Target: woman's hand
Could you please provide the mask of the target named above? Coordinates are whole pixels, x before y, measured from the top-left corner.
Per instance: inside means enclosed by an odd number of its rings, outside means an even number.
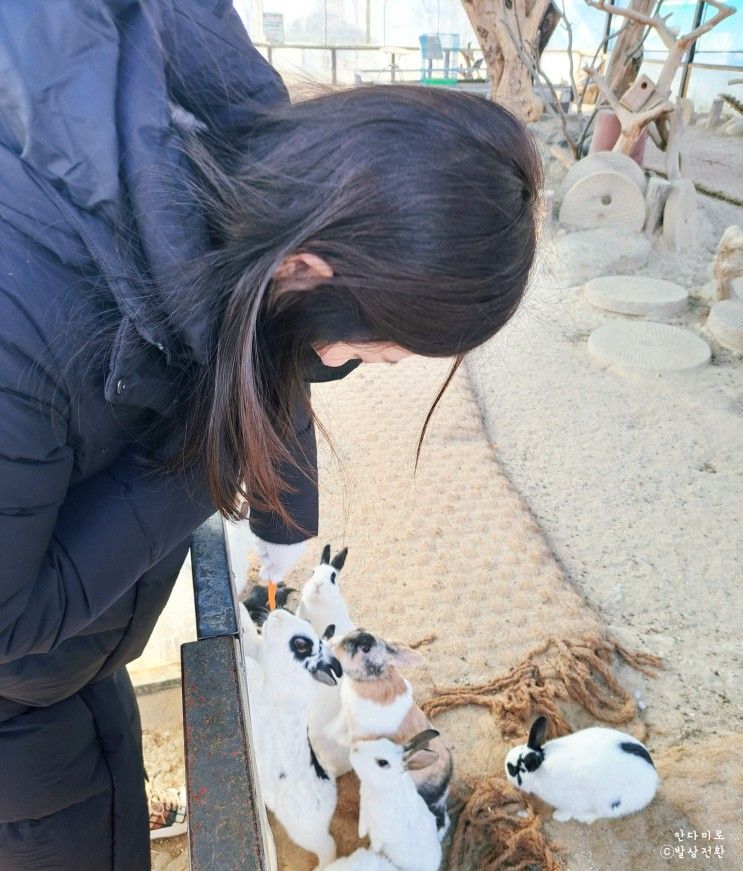
[[[302,558],[307,546],[307,540],[292,544],[277,544],[265,541],[254,534],[255,550],[261,562],[260,578],[265,581],[281,582],[294,565]]]

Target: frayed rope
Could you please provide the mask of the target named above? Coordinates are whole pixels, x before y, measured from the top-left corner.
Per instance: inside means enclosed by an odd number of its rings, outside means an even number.
[[[541,821],[531,806],[524,803],[524,795],[503,778],[493,777],[480,781],[464,805],[459,815],[449,855],[448,868],[460,871],[498,871],[503,868],[512,871],[561,871],[563,866],[557,855],[561,848],[549,844],[542,829]]]
[[[619,683],[612,670],[613,657],[617,656],[633,668],[649,676],[662,666],[662,659],[651,654],[629,651],[613,639],[598,635],[576,640],[551,638],[527,654],[524,660],[505,675],[486,683],[434,689],[433,695],[420,706],[429,717],[466,705],[476,705],[488,708],[496,719],[504,737],[511,738],[523,735],[525,726],[537,715],[545,714],[551,722],[553,734],[562,735],[572,730],[557,705],[557,701],[571,699],[579,703],[597,719],[610,724],[627,724],[636,714],[636,699]]]

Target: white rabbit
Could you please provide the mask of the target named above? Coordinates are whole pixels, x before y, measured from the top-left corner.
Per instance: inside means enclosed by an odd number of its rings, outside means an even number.
[[[427,729],[404,745],[397,744],[386,738],[354,742],[351,753],[351,761],[360,781],[359,837],[369,836],[371,849],[387,858],[397,868],[406,871],[437,871],[441,862],[442,854],[435,818],[418,792],[409,771],[423,769],[437,761],[438,754],[428,748],[428,743],[440,735],[436,730]]]
[[[526,743],[513,748],[507,754],[505,766],[509,781],[526,793],[532,793],[555,808],[553,818],[558,821],[575,820],[588,823],[600,818],[614,818],[641,810],[653,799],[659,783],[659,778],[647,749],[632,736],[610,728],[592,727],[544,743],[549,721],[541,715],[533,723]]]
[[[344,720],[352,742],[361,738],[386,737],[399,744],[404,744],[417,734],[432,727],[430,721],[414,701],[411,684],[397,670],[396,665],[417,665],[423,661],[419,654],[403,644],[387,642],[359,628],[340,639],[333,638],[332,647],[341,664],[344,674],[340,689]],[[442,841],[449,826],[448,806],[449,790],[453,769],[450,749],[442,737],[435,737],[429,749],[437,754],[437,761],[422,769],[413,771],[412,777],[419,792],[435,817]]]
[[[259,783],[264,802],[282,824],[293,841],[319,857],[318,869],[324,868],[336,858],[335,843],[328,830],[335,808],[337,796],[335,783],[319,763],[308,736],[308,714],[319,682],[333,685],[342,672],[338,661],[308,623],[285,610],[276,609],[265,620],[261,637],[263,685],[257,688],[255,678],[249,681],[249,690],[256,691],[251,702]]]
[[[327,867],[326,871],[398,871],[386,858],[364,848],[359,848],[351,855],[338,859]]]
[[[333,624],[337,635],[344,635],[355,628],[349,616],[348,610],[340,591],[339,576],[346,559],[348,548],[344,548],[330,560],[331,544],[326,544],[323,549],[320,563],[314,570],[311,576],[302,589],[300,601],[296,613],[301,618],[309,621],[317,633],[322,636],[329,625]]]
[[[260,662],[262,654],[262,650],[261,637],[257,626],[251,617],[248,609],[245,603],[239,603],[237,610],[240,626],[240,632],[243,656],[251,658]]]
[[[340,590],[339,576],[346,559],[348,548],[343,549],[330,560],[331,546],[327,543],[323,549],[320,563],[302,589],[297,615],[309,621],[319,634],[324,634],[330,625],[334,627],[333,634],[344,635],[355,628]],[[334,777],[338,777],[350,770],[350,735],[341,714],[340,687],[323,687],[319,689],[308,718],[310,739],[322,766]]]

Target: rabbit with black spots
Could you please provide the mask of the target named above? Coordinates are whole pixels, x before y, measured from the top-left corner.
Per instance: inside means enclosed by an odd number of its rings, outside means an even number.
[[[533,794],[554,807],[553,819],[561,822],[573,819],[590,824],[597,819],[618,817],[641,810],[652,801],[659,783],[659,777],[647,749],[631,735],[610,728],[592,727],[545,742],[548,725],[547,717],[539,716],[532,725],[526,743],[513,748],[506,755],[505,768],[509,781],[524,792]]]

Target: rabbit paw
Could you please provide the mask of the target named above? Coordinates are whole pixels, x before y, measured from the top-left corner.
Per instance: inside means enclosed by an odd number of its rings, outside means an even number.
[[[571,816],[570,812],[566,811],[555,810],[552,816],[552,819],[559,822],[566,822],[570,820]]]

